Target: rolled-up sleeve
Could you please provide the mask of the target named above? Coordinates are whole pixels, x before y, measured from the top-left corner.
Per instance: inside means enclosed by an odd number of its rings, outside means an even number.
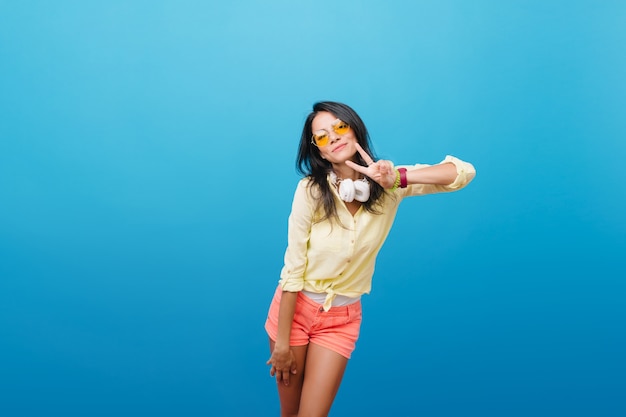
[[[476,173],[474,166],[471,163],[463,161],[451,155],[447,155],[441,164],[450,162],[454,164],[457,172],[457,176],[453,183],[446,186],[444,186],[451,190],[455,190],[460,189],[466,186],[474,177]]]
[[[307,249],[310,236],[312,220],[314,211],[314,204],[309,193],[308,180],[304,179],[299,182],[295,192],[290,215],[288,221],[288,244],[284,258],[284,265],[280,275],[280,285],[284,291],[294,292],[301,291],[304,285],[304,276],[307,264]]]
[[[447,185],[427,184],[413,184],[404,189],[404,196],[412,196],[457,191],[465,187],[472,181],[476,174],[476,171],[474,167],[471,163],[461,160],[448,154],[439,164],[450,163],[454,164],[456,169],[457,175],[455,179],[452,183]],[[405,166],[408,170],[424,168],[430,165],[418,164],[413,166]]]

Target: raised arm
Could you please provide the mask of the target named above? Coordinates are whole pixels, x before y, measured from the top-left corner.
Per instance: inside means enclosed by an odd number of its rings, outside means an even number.
[[[420,164],[412,166],[403,166],[407,169],[406,174],[408,186],[404,191],[404,196],[408,196],[423,195],[437,193],[458,191],[466,186],[472,181],[476,174],[474,166],[470,163],[449,155],[440,163],[435,165],[426,165]]]
[[[422,184],[445,185],[450,185],[457,179],[457,170],[455,165],[449,161],[445,163],[417,169],[406,170],[407,184]]]
[[[473,165],[451,156],[447,156],[439,165],[420,165],[404,167],[406,171],[406,184],[409,188],[405,195],[417,195],[441,192],[455,191],[464,187],[475,177],[475,170]],[[357,150],[368,166],[362,166],[350,161],[345,162],[349,167],[367,176],[385,188],[390,189],[397,185],[397,179],[399,174],[391,161],[383,160],[375,161],[356,143]]]

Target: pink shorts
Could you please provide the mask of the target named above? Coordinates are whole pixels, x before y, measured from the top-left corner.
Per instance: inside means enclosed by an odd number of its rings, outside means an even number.
[[[290,341],[290,346],[302,346],[313,343],[336,352],[349,359],[355,347],[359,334],[362,317],[361,300],[345,306],[332,307],[326,312],[322,309],[322,305],[315,302],[303,294],[298,292],[295,312],[291,330]],[[276,340],[278,328],[278,316],[280,301],[282,294],[282,289],[279,285],[274,295],[265,325],[265,329],[272,340]]]

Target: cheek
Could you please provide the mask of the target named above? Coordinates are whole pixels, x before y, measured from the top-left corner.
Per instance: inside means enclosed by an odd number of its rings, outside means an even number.
[[[329,145],[319,148],[317,148],[321,156],[326,159],[327,158],[332,155],[331,148],[332,150],[332,145],[329,144]]]

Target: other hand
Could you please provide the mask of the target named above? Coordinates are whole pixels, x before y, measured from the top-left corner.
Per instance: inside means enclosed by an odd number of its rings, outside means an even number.
[[[278,351],[274,349],[271,356],[266,364],[271,366],[270,373],[272,377],[276,377],[277,382],[282,382],[285,386],[289,385],[290,374],[297,374],[295,355],[291,349],[285,351]]]

